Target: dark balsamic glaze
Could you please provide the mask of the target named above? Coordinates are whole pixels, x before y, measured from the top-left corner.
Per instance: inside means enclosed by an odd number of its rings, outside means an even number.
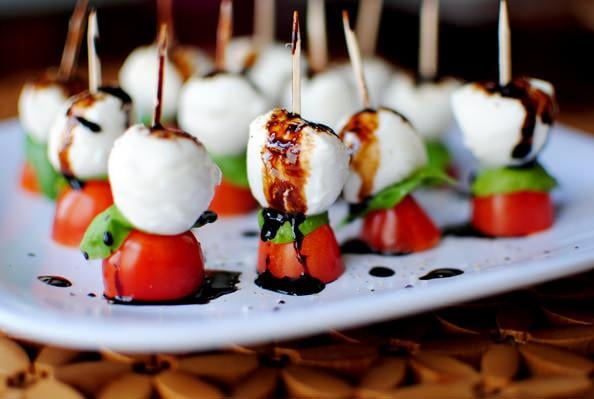
[[[207,224],[213,223],[218,219],[218,215],[214,212],[209,210],[205,210],[194,224],[193,226],[194,228],[198,228],[203,226]]]
[[[373,249],[363,240],[354,238],[346,241],[340,246],[341,252],[343,254],[370,254],[390,256],[405,256],[411,253],[400,253],[380,252]]]
[[[495,239],[495,237],[490,236],[477,230],[471,223],[467,222],[462,224],[447,226],[442,229],[442,236],[465,237],[477,238],[484,239]]]
[[[85,118],[81,116],[74,116],[74,117],[78,122],[89,130],[94,133],[98,133],[102,131],[101,126],[93,122],[92,122]]]
[[[436,269],[429,272],[425,275],[418,278],[421,280],[427,280],[445,278],[454,277],[465,273],[461,270],[452,268],[439,268],[441,269]]]
[[[516,78],[505,86],[501,86],[494,82],[481,83],[481,87],[489,93],[499,93],[504,97],[516,99],[520,101],[525,111],[525,116],[521,131],[521,138],[512,151],[512,157],[515,159],[522,159],[529,155],[532,149],[534,132],[538,116],[544,124],[551,125],[555,111],[555,102],[553,97],[541,90],[531,85],[530,80],[525,78]]]
[[[66,180],[69,186],[74,190],[81,190],[84,188],[85,184],[82,180],[80,180],[73,176],[64,174],[63,176]]]
[[[325,284],[319,280],[307,274],[303,274],[298,279],[292,279],[287,277],[279,278],[274,277],[268,270],[259,274],[255,281],[255,284],[264,289],[287,295],[300,296],[316,294],[320,292],[325,288]]]
[[[61,276],[45,275],[41,275],[43,276],[38,276],[37,279],[43,283],[54,287],[64,288],[72,286],[72,283],[67,279]]]
[[[88,293],[87,296],[93,298],[95,298],[97,295],[94,293]]]
[[[375,266],[369,270],[369,274],[375,277],[379,277],[384,278],[393,276],[396,272],[392,269],[387,267],[381,266]]]
[[[118,86],[103,86],[98,89],[101,92],[108,94],[117,98],[124,104],[131,104],[132,100],[129,94],[120,87]]]
[[[103,242],[106,246],[110,246],[113,245],[113,238],[112,234],[108,231],[105,231],[103,235]]]
[[[222,296],[230,294],[237,291],[237,287],[241,273],[219,270],[207,270],[205,273],[205,283],[198,292],[188,297],[177,300],[167,301],[137,301],[133,299],[120,297],[112,298],[106,298],[110,304],[143,306],[144,305],[190,305],[194,304],[203,305]]]
[[[242,236],[247,238],[251,238],[260,236],[260,232],[253,230],[246,230],[241,233]]]

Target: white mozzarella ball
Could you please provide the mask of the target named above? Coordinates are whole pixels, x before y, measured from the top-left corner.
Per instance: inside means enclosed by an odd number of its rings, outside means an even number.
[[[281,96],[282,91],[291,79],[292,73],[292,62],[291,51],[281,44],[275,43],[264,48],[259,51],[255,62],[248,72],[248,76],[272,102],[277,103]],[[306,63],[302,62],[302,70],[305,71],[306,67]]]
[[[249,64],[252,57],[255,57],[253,38],[249,36],[234,37],[229,41],[225,49],[225,69],[232,73],[241,73]]]
[[[426,82],[417,84],[411,75],[402,73],[394,76],[391,80],[383,98],[383,104],[398,111],[407,117],[420,134],[427,140],[439,140],[451,127],[453,123],[453,114],[450,101],[451,95],[460,85],[457,80],[450,78],[443,79],[437,82]]]
[[[145,124],[149,120],[153,112],[157,88],[158,60],[158,50],[155,44],[147,46],[143,46],[136,49],[128,56],[119,72],[119,80],[121,87],[129,93],[133,99],[137,115],[140,121],[144,120]],[[212,63],[208,56],[198,49],[190,47],[178,47],[170,50],[170,55],[165,59],[162,110],[162,119],[167,120],[173,120],[176,114],[179,94],[184,81],[194,75],[208,73],[212,67]]]
[[[131,103],[119,97],[107,93],[100,90],[97,94],[83,93],[70,99],[54,121],[50,130],[50,135],[48,143],[48,157],[53,167],[64,174],[83,180],[98,178],[105,178],[107,174],[107,161],[114,142],[129,127],[132,116]]]
[[[240,75],[227,73],[221,73],[202,78],[193,78],[186,83],[181,91],[178,119],[179,124],[184,130],[197,137],[206,147],[209,152],[218,155],[238,155],[245,151],[248,139],[248,125],[258,115],[266,110],[269,105],[264,96],[248,81]]]
[[[378,57],[368,57],[363,59],[363,68],[370,99],[372,104],[379,106],[387,86],[391,78],[395,73],[399,73],[386,61]],[[354,89],[356,94],[357,86],[356,77],[355,77],[352,66],[349,62],[340,67]]]
[[[251,124],[247,155],[248,177],[252,193],[262,207],[270,207],[282,212],[295,213],[303,213],[307,215],[314,215],[326,212],[339,196],[349,171],[349,156],[346,148],[333,131],[325,127],[307,122],[296,115],[290,114],[285,109],[275,109],[270,112],[256,118]],[[270,133],[269,122],[289,119],[295,128],[280,134],[295,141],[294,145],[280,143],[277,136]],[[299,173],[305,181],[297,181],[286,173],[287,169],[271,167],[274,154],[292,168],[300,168]],[[274,186],[281,187],[280,204],[271,197],[271,180]],[[299,192],[298,197],[303,197],[303,203],[296,203],[290,199],[295,194],[293,190]],[[295,190],[289,188],[281,189],[287,185],[295,184]],[[303,182],[304,186],[296,186]]]
[[[109,158],[109,178],[116,206],[135,228],[148,233],[163,235],[176,235],[188,231],[209,205],[221,178],[221,172],[208,155],[204,147],[193,137],[182,132],[167,130],[154,131],[142,125],[134,125],[124,135],[117,140]]]
[[[359,203],[369,196],[373,195],[390,186],[402,181],[427,164],[427,154],[422,138],[405,118],[393,110],[381,107],[378,111],[363,111],[352,116],[346,123],[340,134],[342,139],[352,156],[351,169],[343,193],[345,200],[350,203]],[[365,113],[369,114],[374,123],[357,122]],[[366,126],[370,130],[363,131],[355,129],[350,130],[350,126],[362,126]],[[366,157],[377,157],[373,159],[362,159],[358,162],[354,162],[358,155]],[[358,152],[366,146],[370,146],[371,151],[363,153]],[[362,186],[365,181],[367,193],[362,191]]]
[[[542,113],[536,113],[534,127],[527,132],[531,137],[531,144],[523,154],[513,154],[516,147],[523,142],[522,133],[524,123],[531,114],[522,103],[521,99],[504,96],[497,90],[489,91],[482,84],[472,83],[464,86],[456,91],[452,97],[452,102],[454,113],[462,131],[465,145],[483,165],[494,167],[522,164],[533,160],[543,148],[547,141],[551,120],[543,121]],[[550,83],[540,80],[530,79],[525,81],[529,91],[540,91],[540,101],[549,102],[548,108],[553,107],[554,89]],[[547,104],[532,104],[546,110]]]

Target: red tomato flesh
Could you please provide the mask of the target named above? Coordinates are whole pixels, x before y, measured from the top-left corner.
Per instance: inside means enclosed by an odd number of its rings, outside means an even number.
[[[26,191],[30,193],[36,194],[40,194],[41,192],[34,168],[32,166],[29,162],[25,162],[22,169],[20,181],[20,186]]]
[[[231,216],[249,213],[258,207],[258,203],[253,197],[249,188],[234,185],[223,179],[221,183],[217,188],[214,196],[209,208],[220,216]]]
[[[133,230],[118,250],[109,257],[103,260],[103,273],[105,296],[112,299],[116,298],[136,301],[157,302],[179,300],[187,297],[197,292],[204,282],[204,261],[200,243],[190,231],[179,235],[171,236],[154,235]]]
[[[473,198],[472,225],[481,232],[491,236],[510,237],[527,235],[545,230],[551,227],[554,221],[554,207],[549,194],[545,192],[532,192],[527,191],[513,193]]]
[[[364,219],[361,237],[373,250],[384,253],[408,253],[422,251],[434,247],[440,240],[441,234],[430,218],[417,203],[412,196],[408,195],[393,208],[371,212]]]
[[[57,199],[52,232],[52,239],[56,242],[63,245],[73,247],[79,247],[81,241],[88,226],[97,215],[113,204],[113,199],[109,183],[106,181],[91,181],[85,182],[82,189],[76,190],[69,187],[63,190],[60,194]]]
[[[268,270],[274,277],[279,278],[287,277],[295,280],[305,273],[325,283],[329,283],[337,279],[343,273],[345,268],[340,255],[340,250],[334,234],[330,226],[326,224],[318,228],[304,238],[302,244],[300,252],[301,256],[305,258],[305,266],[299,261],[297,252],[294,243],[276,244],[269,241],[260,241],[258,259],[258,272],[262,273]]]

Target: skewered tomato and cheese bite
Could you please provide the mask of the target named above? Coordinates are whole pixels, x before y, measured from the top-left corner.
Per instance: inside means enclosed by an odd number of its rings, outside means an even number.
[[[361,217],[364,219],[361,237],[372,250],[383,253],[406,253],[420,251],[436,246],[440,239],[440,233],[429,217],[416,202],[411,194],[414,189],[428,180],[444,181],[448,179],[443,173],[428,164],[427,154],[421,137],[406,118],[394,110],[383,107],[376,109],[371,108],[356,38],[349,25],[348,13],[343,12],[343,21],[349,53],[357,79],[364,109],[352,115],[340,131],[340,137],[351,153],[350,172],[343,191],[344,198],[351,206],[350,220]]]
[[[182,45],[176,41],[173,29],[172,6],[172,0],[161,0],[157,1],[158,9],[158,25],[165,24],[169,27],[169,40],[170,46],[164,69],[166,83],[163,89],[163,123],[175,123],[178,107],[178,101],[183,84],[195,75],[203,75],[212,69],[212,61],[206,53],[197,47]],[[136,48],[126,59],[119,72],[119,82],[122,88],[128,92],[134,101],[136,115],[139,122],[149,125],[152,119],[153,101],[157,89],[154,77],[158,72],[158,47],[156,43]]]
[[[110,86],[100,86],[101,75],[99,62],[96,52],[95,45],[98,38],[96,16],[94,12],[89,15],[88,39],[89,57],[89,90],[81,93],[69,99],[64,108],[57,115],[50,130],[47,155],[52,166],[70,183],[70,187],[65,188],[60,194],[57,200],[52,234],[52,238],[58,243],[69,246],[78,246],[87,227],[96,215],[111,205],[113,201],[109,184],[107,180],[107,161],[114,142],[130,125],[132,117],[132,105],[130,97],[120,87]]]
[[[166,54],[166,27],[161,30],[160,38],[158,91],[153,126],[133,125],[115,143],[109,158],[109,179],[113,189],[114,205],[98,216],[89,227],[81,244],[81,249],[87,259],[103,259],[103,274],[106,298],[125,302],[158,302],[179,300],[196,293],[204,283],[204,261],[200,244],[190,229],[215,220],[217,215],[206,212],[222,173],[209,157],[205,148],[195,137],[182,131],[164,128],[160,122],[163,80],[163,70]]]
[[[474,177],[470,187],[473,195],[472,208],[472,225],[482,233],[493,236],[522,236],[548,229],[554,223],[554,208],[549,193],[556,186],[556,182],[538,162],[537,158],[547,141],[556,108],[553,85],[542,80],[527,78],[512,78],[511,71],[509,26],[506,0],[500,2],[499,36],[500,46],[500,82],[470,83],[456,91],[452,98],[453,109],[463,134],[464,143],[480,162],[483,167]]]
[[[19,119],[25,135],[25,162],[21,177],[21,187],[32,193],[41,193],[48,198],[55,199],[64,185],[60,175],[54,169],[48,161],[47,150],[47,143],[51,125],[56,116],[70,97],[84,90],[86,85],[76,74],[76,63],[82,37],[82,27],[85,17],[87,6],[87,0],[79,0],[70,21],[68,34],[59,69],[55,70],[49,69],[36,79],[25,83],[21,91],[18,103]]]
[[[221,11],[218,30],[216,68],[214,72],[204,77],[196,77],[187,82],[181,93],[178,121],[181,127],[198,138],[205,146],[223,173],[223,180],[214,197],[211,209],[221,215],[236,215],[251,211],[258,206],[249,190],[246,167],[246,148],[248,140],[248,127],[251,120],[269,107],[268,102],[261,92],[244,76],[224,70],[225,60],[225,48],[231,34],[232,14],[232,3],[228,0],[222,0]]]
[[[259,276],[256,283],[262,287],[293,295],[308,294],[318,292],[328,283],[337,279],[345,271],[337,242],[328,220],[328,210],[340,194],[348,173],[349,157],[346,148],[335,133],[328,127],[307,121],[299,115],[300,36],[298,14],[294,11],[293,22],[293,112],[278,108],[258,117],[251,123],[247,158],[250,187],[254,196],[263,208],[259,216],[261,231],[261,238],[258,257],[258,268]]]

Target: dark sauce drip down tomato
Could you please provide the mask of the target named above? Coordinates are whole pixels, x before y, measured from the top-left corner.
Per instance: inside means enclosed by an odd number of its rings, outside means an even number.
[[[282,278],[278,278],[272,275],[268,270],[259,274],[255,282],[255,284],[264,289],[287,295],[299,296],[316,294],[320,292],[325,288],[325,284],[321,281],[307,274],[302,275],[296,279],[286,277]]]
[[[483,89],[490,93],[500,93],[502,96],[519,100],[525,110],[525,116],[521,130],[521,138],[512,151],[512,157],[516,159],[521,159],[529,155],[532,149],[534,132],[538,116],[543,123],[549,125],[553,124],[553,119],[555,111],[555,102],[554,98],[545,92],[531,85],[529,79],[525,78],[517,78],[503,87],[494,82],[482,83]]]

